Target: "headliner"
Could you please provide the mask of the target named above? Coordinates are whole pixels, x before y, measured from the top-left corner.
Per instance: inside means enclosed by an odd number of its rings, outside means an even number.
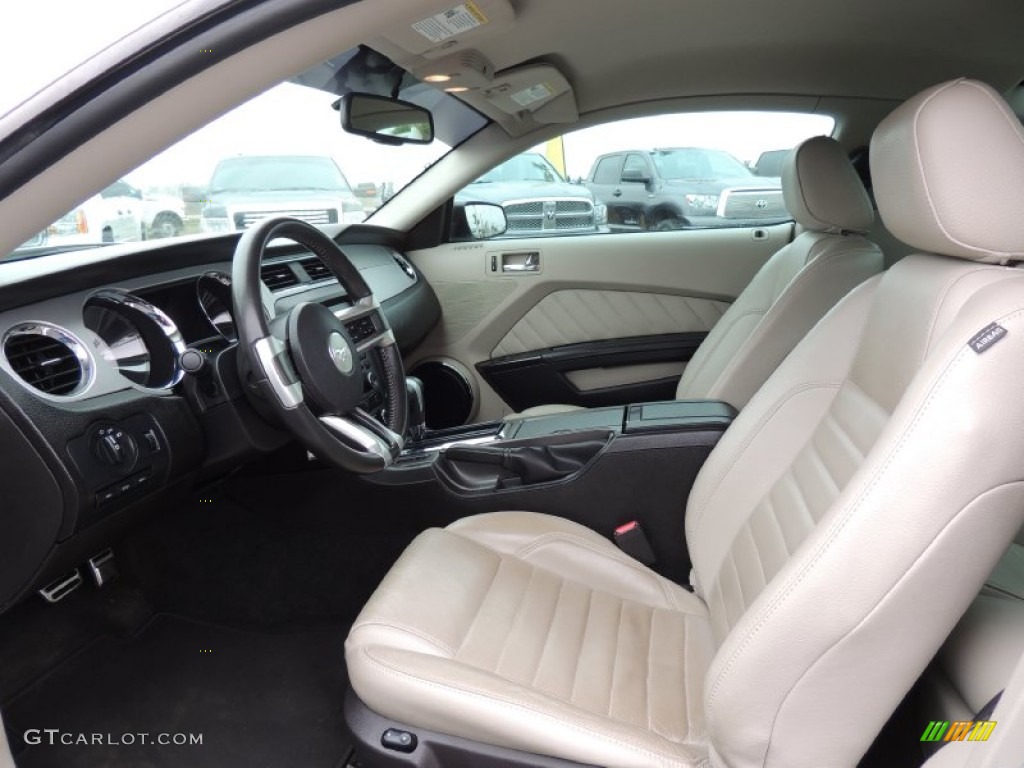
[[[540,59],[556,65],[572,82],[581,114],[627,104],[694,96],[740,94],[777,94],[902,100],[937,82],[964,75],[980,79],[1005,92],[1020,82],[1024,68],[1020,31],[1024,26],[1024,4],[1016,0],[991,0],[968,6],[958,0],[867,0],[839,3],[826,0],[784,0],[756,3],[732,0],[699,3],[667,0],[512,0],[516,21],[499,35],[482,37],[466,45],[482,51],[499,70]],[[505,124],[507,119],[470,95],[465,99]],[[406,64],[424,60],[405,55]]]

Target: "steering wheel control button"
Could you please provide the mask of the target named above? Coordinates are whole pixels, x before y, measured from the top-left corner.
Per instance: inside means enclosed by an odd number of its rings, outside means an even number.
[[[391,728],[385,730],[381,737],[381,745],[387,749],[404,753],[411,753],[416,749],[418,741],[416,736],[409,732]]]
[[[329,353],[336,367],[340,373],[347,375],[352,372],[354,365],[354,355],[350,346],[340,333],[335,332],[330,334],[328,341]]]
[[[366,316],[346,323],[346,328],[355,343],[359,344],[365,340],[377,335],[380,331],[373,315]]]

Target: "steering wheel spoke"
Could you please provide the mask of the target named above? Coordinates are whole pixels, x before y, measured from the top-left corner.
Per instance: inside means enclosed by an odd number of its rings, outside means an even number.
[[[386,464],[390,464],[401,452],[404,447],[404,438],[386,427],[363,410],[358,408],[346,415],[325,415],[319,417],[320,422],[350,447],[367,454],[380,457]]]
[[[256,341],[253,346],[254,352],[266,379],[282,407],[289,411],[302,405],[304,399],[301,384],[291,364],[284,342],[272,335],[268,335]]]

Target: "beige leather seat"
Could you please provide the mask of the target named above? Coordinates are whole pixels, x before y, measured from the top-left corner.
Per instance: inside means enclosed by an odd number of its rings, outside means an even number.
[[[1024,531],[1021,532],[987,579],[985,586],[942,646],[923,682],[924,718],[969,722],[1005,688],[1015,666],[1024,652]]]
[[[872,168],[881,214],[894,235],[921,250],[853,291],[808,334],[738,416],[701,470],[686,506],[686,537],[694,565],[693,594],[623,556],[605,537],[556,517],[512,512],[477,516],[422,534],[399,560],[357,620],[345,646],[353,690],[368,707],[400,723],[535,753],[606,766],[767,766],[791,768],[854,765],[964,612],[1024,520],[1024,274],[1006,264],[1024,261],[1024,131],[996,92],[975,81],[955,81],[926,91],[899,108],[879,126],[872,144]]]
[[[804,335],[848,292],[883,269],[883,256],[878,247],[863,236],[874,227],[873,207],[861,181],[839,144],[829,137],[815,137],[804,142],[790,153],[783,166],[782,185],[786,207],[803,231],[768,261],[710,331],[685,369],[676,391],[676,399],[722,399],[741,410]],[[579,409],[573,405],[545,405],[527,409],[517,416],[530,417]]]

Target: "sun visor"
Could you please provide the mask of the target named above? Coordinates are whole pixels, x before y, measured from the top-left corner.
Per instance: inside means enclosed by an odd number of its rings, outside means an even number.
[[[578,109],[572,87],[563,74],[553,66],[546,64],[535,64],[504,70],[496,74],[489,86],[482,90],[482,94],[490,104],[511,116],[529,112],[538,123],[571,123],[578,120]]]

